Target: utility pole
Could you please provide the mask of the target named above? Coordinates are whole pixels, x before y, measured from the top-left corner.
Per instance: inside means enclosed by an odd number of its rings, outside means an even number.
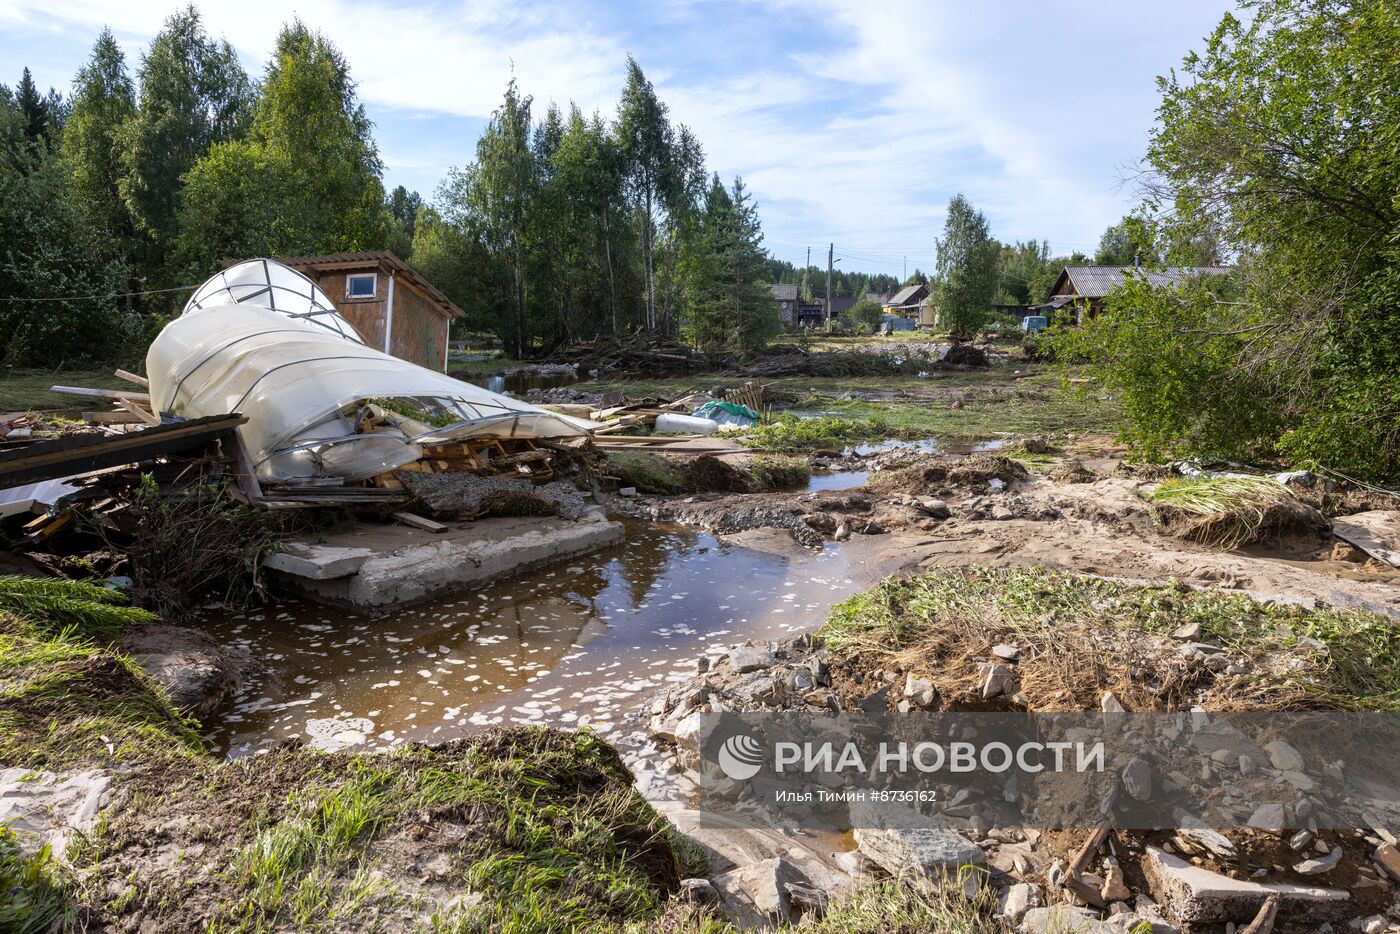
[[[826,319],[828,323],[832,320],[832,281],[833,269],[834,243],[829,244],[827,275],[826,284]]]

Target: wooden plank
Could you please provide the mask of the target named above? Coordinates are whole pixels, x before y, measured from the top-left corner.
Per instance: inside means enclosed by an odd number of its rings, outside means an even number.
[[[150,397],[149,393],[134,392],[122,390],[93,389],[89,388],[55,385],[50,387],[50,391],[57,393],[89,397],[116,399],[125,399],[150,402]]]
[[[448,531],[448,526],[407,511],[397,511],[391,514],[392,518],[412,527],[431,532],[440,533]]]
[[[149,387],[149,380],[146,378],[122,369],[117,369],[114,374],[117,377],[140,386]]]
[[[157,416],[138,405],[134,401],[127,399],[119,399],[116,404],[123,410],[136,417],[149,426],[157,426],[161,424],[161,419]]]
[[[96,425],[111,425],[144,424],[144,420],[136,415],[126,411],[96,411],[92,412],[83,412],[82,417],[88,423]]]

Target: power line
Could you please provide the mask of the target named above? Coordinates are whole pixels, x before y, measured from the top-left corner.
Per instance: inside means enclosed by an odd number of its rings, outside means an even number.
[[[83,296],[42,297],[34,298],[6,297],[0,298],[0,302],[12,303],[19,302],[57,302],[116,299],[198,289],[198,285],[183,286],[134,292]]]

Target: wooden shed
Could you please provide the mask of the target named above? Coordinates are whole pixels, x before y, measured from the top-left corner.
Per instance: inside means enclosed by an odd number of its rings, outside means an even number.
[[[280,262],[308,276],[332,299],[341,315],[357,329],[368,345],[427,368],[446,372],[450,321],[465,315],[461,309],[401,259],[386,251],[278,258]]]

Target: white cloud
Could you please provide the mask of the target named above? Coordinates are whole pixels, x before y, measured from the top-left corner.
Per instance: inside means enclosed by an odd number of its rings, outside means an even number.
[[[346,53],[363,97],[381,117],[380,143],[391,171],[431,179],[461,160],[473,142],[438,131],[459,118],[481,119],[495,107],[513,70],[523,92],[543,103],[575,101],[587,111],[614,112],[627,50],[634,50],[677,120],[692,127],[721,176],[743,175],[757,198],[774,254],[799,261],[808,243],[819,252],[834,239],[847,267],[900,271],[900,257],[928,269],[948,197],[960,190],[988,214],[994,234],[1004,239],[1048,238],[1057,251],[1092,246],[1103,228],[1132,205],[1132,192],[1118,190],[1117,169],[1142,155],[1156,100],[1154,78],[1179,61],[1227,8],[1227,0],[1133,7],[1102,0],[1067,5],[1015,0],[980,5],[922,0],[670,0],[621,10],[605,0],[530,2],[470,0],[432,4],[359,0],[299,0],[293,9],[271,0],[201,4],[210,32],[227,35],[251,67],[260,67],[282,23],[295,14],[325,33]],[[79,0],[45,9],[15,0],[0,0],[0,22],[10,36],[71,33],[86,45],[104,23],[125,39],[145,39],[158,30],[174,0],[117,5]],[[728,55],[757,37],[769,40],[777,54]],[[409,135],[403,140],[386,137],[383,116]],[[434,117],[421,127],[405,123],[415,113]]]

